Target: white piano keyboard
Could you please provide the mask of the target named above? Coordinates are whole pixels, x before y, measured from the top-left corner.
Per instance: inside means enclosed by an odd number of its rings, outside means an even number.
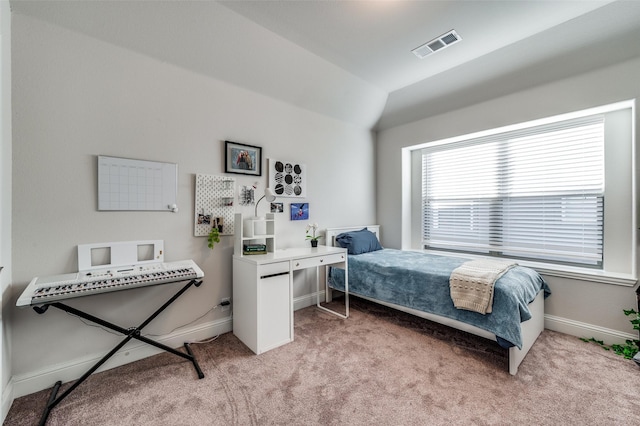
[[[39,305],[59,300],[148,286],[190,280],[204,277],[204,272],[191,260],[184,261],[152,263],[127,267],[112,267],[101,269],[94,269],[75,273],[44,277],[37,277],[33,279],[16,302],[16,306]]]

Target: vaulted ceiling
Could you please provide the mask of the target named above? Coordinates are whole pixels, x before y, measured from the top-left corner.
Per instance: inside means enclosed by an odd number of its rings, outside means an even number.
[[[640,56],[640,0],[554,1],[525,0],[427,1],[380,0],[356,1],[98,1],[35,1],[11,0],[12,10],[158,59],[304,108],[370,128],[387,128]],[[462,40],[421,59],[416,57],[411,50],[451,30],[455,30]]]

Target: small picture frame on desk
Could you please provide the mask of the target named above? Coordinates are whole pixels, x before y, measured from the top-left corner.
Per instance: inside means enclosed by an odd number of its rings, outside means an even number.
[[[262,176],[262,148],[257,146],[242,144],[230,141],[225,141],[225,173],[232,173],[258,176]]]

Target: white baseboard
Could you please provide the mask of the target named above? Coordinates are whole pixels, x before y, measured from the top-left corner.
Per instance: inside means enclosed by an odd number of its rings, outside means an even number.
[[[13,395],[14,391],[13,378],[11,379],[3,390],[2,395],[1,410],[0,420],[0,424],[4,424],[5,419],[7,415],[15,397]]]
[[[317,295],[319,295],[319,299],[321,303],[325,303],[325,291],[323,290],[316,293],[309,294],[298,298],[294,299],[294,310],[296,310],[311,306],[316,306],[317,302]],[[330,311],[341,316],[344,315],[345,311],[344,303],[342,301],[342,307],[338,308],[337,312],[330,309]],[[336,293],[343,294],[341,291]]]
[[[638,339],[638,335],[627,333],[590,324],[550,315],[545,314],[545,328],[578,337],[587,339],[594,338],[602,341],[609,345],[614,344],[624,344],[626,340]]]
[[[5,396],[9,401],[3,400],[3,409],[5,404],[11,405],[13,399],[52,387],[58,381],[65,383],[79,378],[105,355],[103,354],[94,354],[77,358],[66,363],[54,365],[40,370],[13,376],[10,383],[11,391],[5,390]],[[194,342],[232,331],[232,321],[231,316],[223,319],[202,324],[153,340],[173,348],[182,348],[185,342]],[[96,371],[103,371],[151,356],[163,352],[160,349],[134,340],[135,344],[130,342]]]
[[[315,306],[317,300],[316,296],[317,292],[313,292],[315,293],[308,294],[294,299],[293,304],[294,302],[294,311],[300,309],[310,306]],[[320,290],[320,300],[323,301],[325,292]]]

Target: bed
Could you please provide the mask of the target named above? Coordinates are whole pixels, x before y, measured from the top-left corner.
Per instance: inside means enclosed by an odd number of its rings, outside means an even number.
[[[356,296],[492,340],[509,350],[509,374],[516,375],[520,364],[544,328],[544,299],[551,293],[541,276],[531,269],[517,265],[509,268],[495,281],[492,312],[484,314],[464,309],[458,309],[454,306],[449,287],[449,280],[451,273],[470,259],[459,257],[435,255],[419,251],[406,251],[384,248],[379,243],[379,225],[327,229],[326,240],[329,245],[349,248],[347,293]],[[331,300],[331,290],[344,291],[344,270],[331,269],[327,275],[326,286],[326,301]]]

